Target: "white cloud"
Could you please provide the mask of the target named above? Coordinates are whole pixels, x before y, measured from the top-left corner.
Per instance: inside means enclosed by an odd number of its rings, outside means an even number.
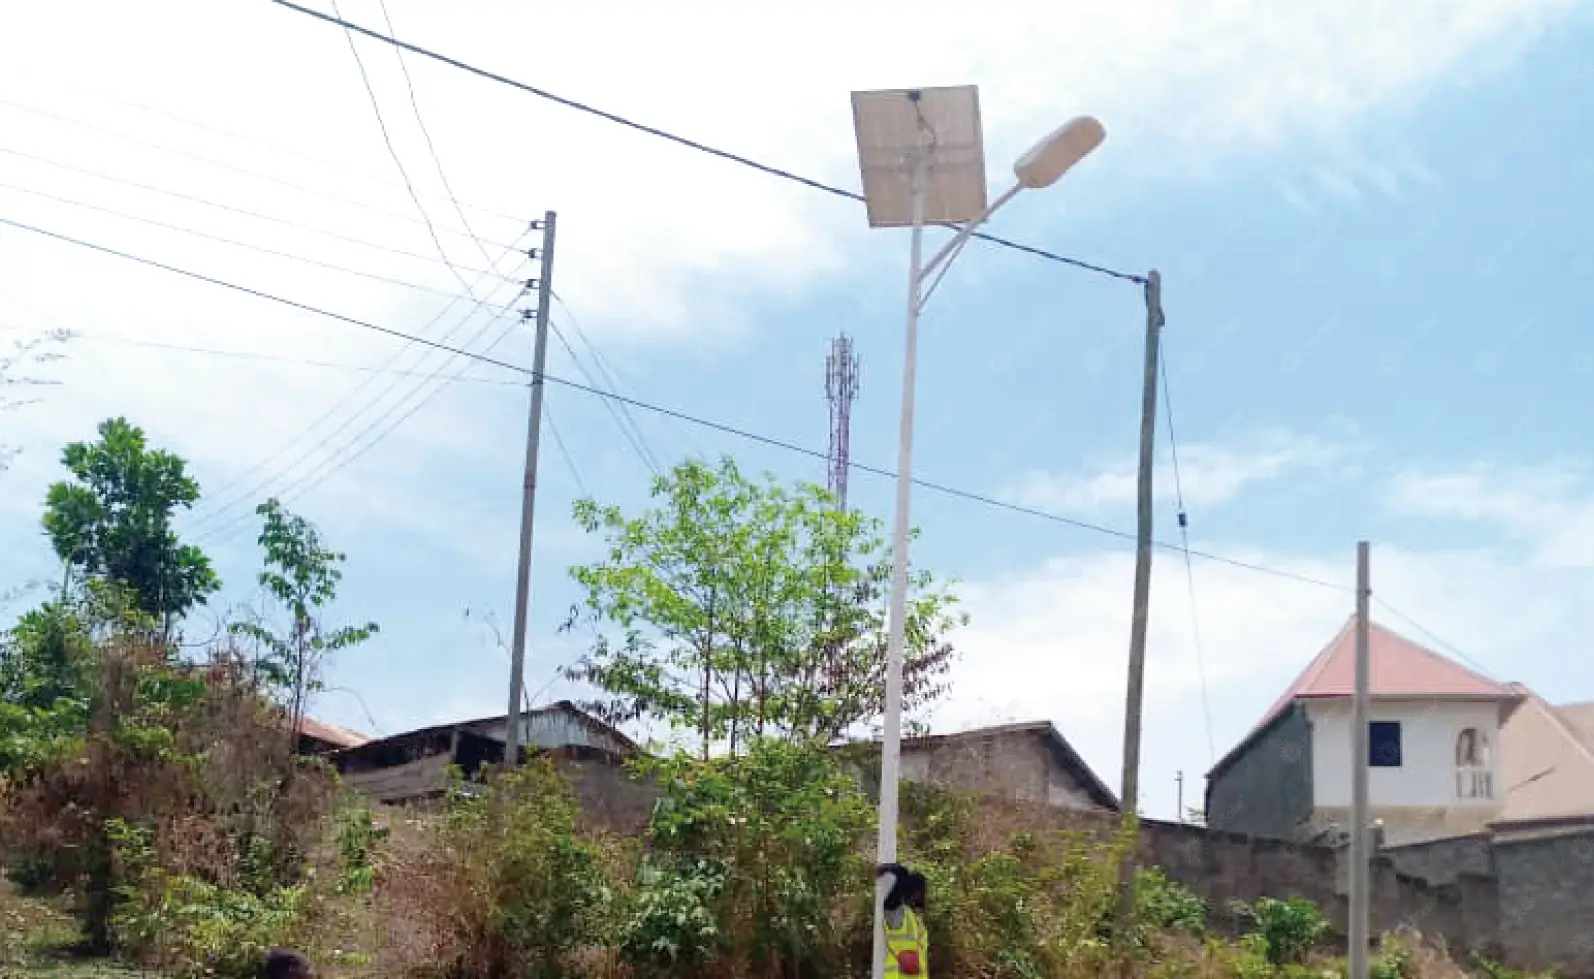
[[[469,8],[390,2],[398,33],[460,58],[671,130],[847,187],[856,186],[847,94],[851,88],[975,81],[981,85],[993,180],[1036,133],[1081,110],[1103,117],[1111,134],[1107,148],[1070,178],[1069,207],[1120,215],[1141,180],[1197,177],[1259,154],[1352,143],[1360,121],[1499,67],[1577,5],[1569,0],[1426,0],[1397,6],[1318,0],[1281,9],[1255,0],[1197,5],[1161,0],[1122,5],[1001,3],[983,8],[978,30],[954,3],[656,4],[526,6],[498,0]],[[439,289],[457,290],[398,181],[341,30],[270,4],[231,6],[184,0],[137,5],[84,1],[30,6],[0,39],[0,83],[17,103],[170,147],[210,164],[0,104],[0,146],[279,219],[264,221],[0,153],[0,182]],[[430,134],[459,197],[513,218],[469,210],[473,227],[491,243],[508,242],[547,207],[561,213],[556,281],[592,332],[639,345],[686,342],[706,346],[749,320],[758,304],[899,262],[896,248],[864,228],[858,207],[411,56],[407,62]],[[324,372],[81,345],[60,372],[75,401],[30,429],[35,450],[78,436],[108,407],[127,413],[198,463],[233,474],[290,438],[334,458],[365,425],[308,427],[338,402]],[[52,325],[170,342],[373,363],[395,352],[391,339],[7,229],[0,234],[0,326]],[[0,188],[0,214],[442,340],[458,313],[427,329],[438,298]],[[359,44],[396,148],[457,264],[484,264],[443,194],[391,48]],[[433,406],[405,425],[392,456],[422,455],[483,430]],[[408,259],[297,229],[294,223],[418,254]],[[342,11],[361,24],[381,24],[372,0],[348,0]],[[394,366],[428,371],[447,358],[410,350]],[[364,479],[379,478],[388,453],[360,465]],[[372,417],[399,400],[409,381],[369,410]],[[524,337],[513,336],[499,350],[523,358]],[[331,198],[248,176],[248,169]],[[200,124],[180,122],[128,104],[146,105]],[[456,341],[477,331],[481,318],[450,335]]]
[[[1308,473],[1317,478],[1337,473],[1336,467],[1359,451],[1352,445],[1336,443],[1313,435],[1274,431],[1254,437],[1248,442],[1232,445],[1198,443],[1181,446],[1178,451],[1179,472],[1177,480],[1188,503],[1209,506],[1226,503],[1254,484],[1277,479],[1287,474]],[[1134,459],[1126,459],[1083,475],[1032,472],[1020,478],[1005,496],[1020,504],[1066,512],[1086,511],[1134,502],[1137,483]],[[1154,490],[1159,497],[1174,497],[1176,479],[1170,457],[1157,460]]]
[[[1451,471],[1408,471],[1393,480],[1386,501],[1397,512],[1430,518],[1495,525],[1528,546],[1535,561],[1551,567],[1594,568],[1594,487],[1589,482],[1587,467],[1566,461],[1533,467],[1511,468],[1482,465]]]

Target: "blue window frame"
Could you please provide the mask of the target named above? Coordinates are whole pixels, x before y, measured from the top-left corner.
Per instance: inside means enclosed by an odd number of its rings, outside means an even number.
[[[1371,767],[1402,767],[1402,730],[1400,722],[1374,721],[1369,723],[1369,758],[1368,762]]]

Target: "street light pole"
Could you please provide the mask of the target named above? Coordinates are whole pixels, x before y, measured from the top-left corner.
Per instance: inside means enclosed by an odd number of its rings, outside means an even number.
[[[923,280],[922,256],[924,203],[926,194],[927,158],[922,154],[912,162],[911,189],[912,219],[905,343],[899,427],[897,487],[892,547],[892,586],[890,595],[880,793],[877,835],[877,864],[896,863],[899,801],[900,744],[908,557],[910,529],[911,471],[916,382],[917,342]],[[884,929],[874,928],[874,957],[876,979],[880,979],[886,949]],[[877,879],[877,904],[882,904],[890,885],[889,877]]]
[[[909,554],[912,458],[919,317],[926,302],[970,237],[994,212],[1024,189],[1048,187],[1104,140],[1105,131],[1096,119],[1081,116],[1052,132],[1014,163],[1016,185],[987,204],[976,89],[961,88],[852,93],[865,195],[871,227],[910,227],[911,239],[899,439],[896,506],[892,542],[892,570],[883,715],[877,845],[878,863],[896,863]],[[872,970],[874,979],[883,978],[885,962],[884,902],[890,883],[882,876],[877,879]],[[926,263],[923,258],[923,232],[926,222],[956,227],[956,234]],[[907,194],[902,194],[901,177],[908,177]]]

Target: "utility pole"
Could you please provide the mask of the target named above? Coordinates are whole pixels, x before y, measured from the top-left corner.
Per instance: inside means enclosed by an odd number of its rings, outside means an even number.
[[[536,290],[535,334],[526,454],[525,458],[515,611],[512,640],[511,671],[506,730],[504,764],[509,767],[517,767],[522,740],[522,703],[531,581],[531,558],[546,355],[551,301],[556,214],[549,210],[542,221],[533,223],[533,230],[542,230],[542,246],[531,251],[531,257],[540,259],[539,276],[528,284]]]
[[[1121,809],[1126,824],[1138,819],[1143,692],[1148,620],[1153,530],[1153,472],[1161,332],[1164,323],[1160,272],[1152,269],[1145,278],[1146,330],[1137,485],[1137,540],[1127,685],[1121,792]],[[1132,847],[1121,860],[1117,937],[1127,942],[1134,913],[1135,852]]]
[[[1186,820],[1186,812],[1183,800],[1184,796],[1184,778],[1182,770],[1178,770],[1175,777],[1176,788],[1177,821],[1182,825]]]
[[[1349,979],[1368,979],[1369,919],[1369,779],[1370,749],[1369,715],[1370,659],[1369,629],[1370,575],[1369,542],[1362,541],[1357,544],[1356,643],[1351,749],[1353,753],[1352,818],[1348,883],[1350,891],[1348,933],[1350,967]]]

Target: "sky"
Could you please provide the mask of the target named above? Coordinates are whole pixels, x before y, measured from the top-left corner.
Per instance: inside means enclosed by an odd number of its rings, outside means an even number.
[[[992,196],[1031,141],[1080,113],[1104,122],[1107,142],[1052,188],[1018,195],[988,230],[1108,269],[1164,276],[1166,391],[1157,422],[1156,528],[1140,783],[1149,816],[1198,805],[1202,777],[1351,615],[1356,541],[1371,541],[1374,619],[1498,679],[1524,682],[1554,703],[1594,699],[1588,623],[1594,597],[1594,476],[1584,424],[1594,406],[1594,342],[1578,324],[1593,302],[1594,106],[1587,100],[1594,21],[1588,4],[1541,0],[1034,3],[901,2],[524,4],[338,0],[343,16],[534,87],[836,186],[858,188],[850,91],[977,83]],[[255,502],[278,495],[349,555],[335,620],[380,623],[380,636],[338,658],[312,713],[372,734],[503,712],[527,414],[525,377],[308,311],[310,306],[526,366],[533,338],[519,317],[531,220],[558,213],[549,373],[823,453],[827,441],[824,357],[838,332],[854,337],[863,376],[851,437],[856,462],[894,468],[902,358],[907,232],[868,229],[861,206],[366,39],[269,2],[64,0],[12,13],[0,43],[0,218],[282,298],[287,304],[0,223],[0,344],[72,329],[26,406],[0,414],[0,442],[22,450],[0,479],[0,587],[57,574],[38,519],[63,446],[119,414],[188,460],[206,495],[180,528],[211,553],[226,587],[188,629],[202,639],[229,610],[258,600]],[[1020,510],[921,488],[913,493],[914,563],[954,581],[966,612],[950,694],[926,716],[932,731],[1049,718],[1110,787],[1120,783],[1145,306],[1137,283],[986,244],[972,245],[928,305],[921,329],[915,475]],[[824,460],[550,384],[537,511],[527,684],[538,701],[584,694],[556,674],[581,648],[558,627],[577,597],[567,570],[598,553],[569,517],[579,496],[640,508],[656,465],[725,454],[783,479],[824,481]],[[889,521],[894,483],[857,472],[851,502]],[[1176,522],[1188,513],[1189,561]]]

